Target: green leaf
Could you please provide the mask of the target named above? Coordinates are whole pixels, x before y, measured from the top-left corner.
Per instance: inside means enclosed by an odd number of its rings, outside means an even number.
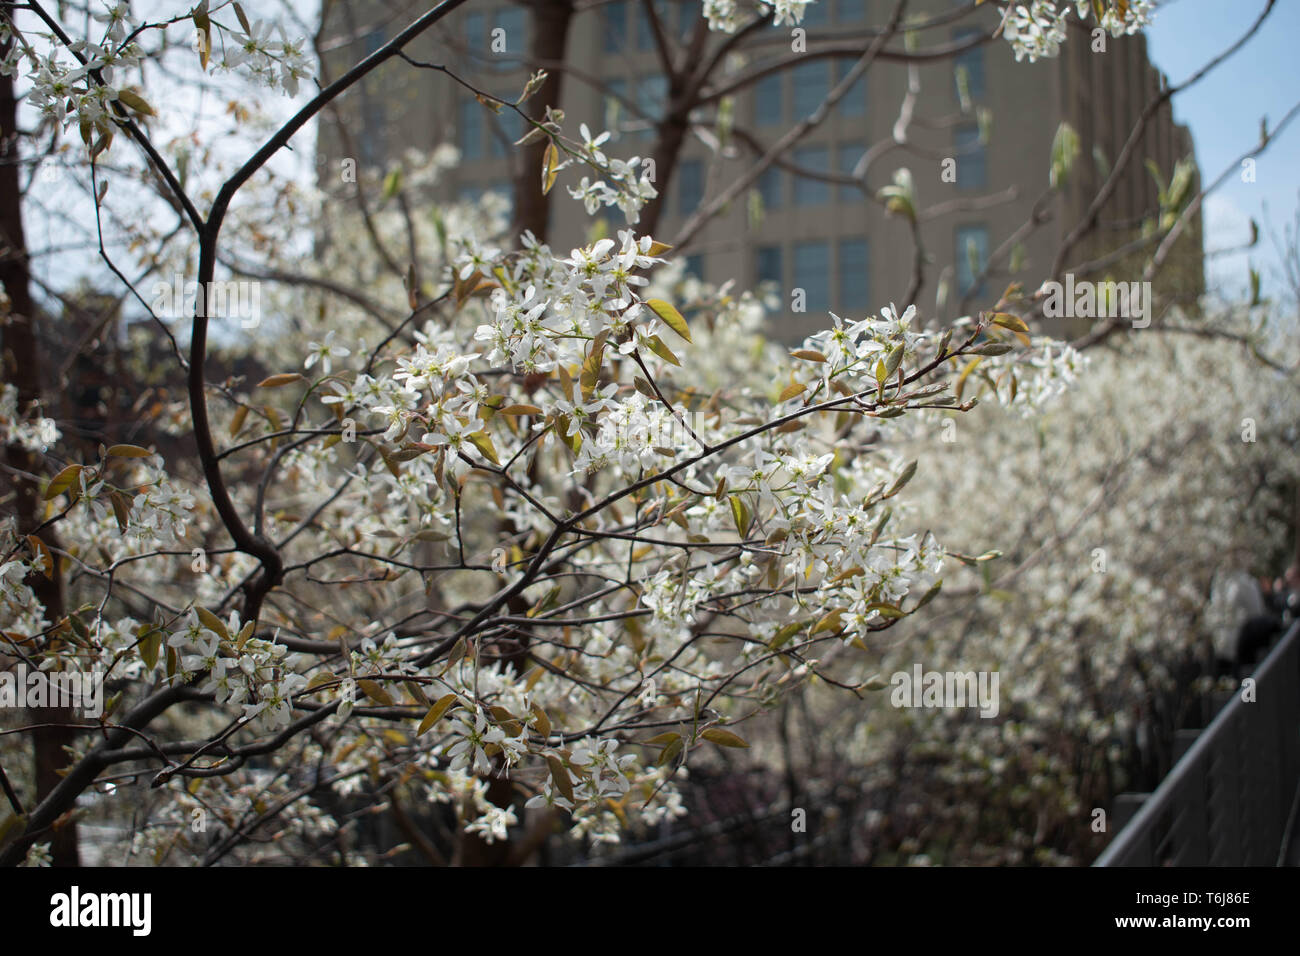
[[[571,779],[567,771],[559,759],[554,756],[547,756],[546,760],[553,783],[565,798],[571,802],[576,801]]]
[[[79,464],[71,464],[62,469],[50,482],[45,491],[44,500],[50,500],[69,488],[78,481],[83,466]]]
[[[884,497],[889,498],[897,494],[912,478],[915,474],[917,469],[917,461],[913,460],[907,464],[893,484],[886,493]]]
[[[400,190],[402,182],[401,169],[393,169],[384,177],[382,192],[382,199],[386,201],[393,198]]]
[[[778,404],[785,402],[803,393],[807,388],[806,384],[792,382],[783,389],[778,397]]]
[[[457,701],[456,694],[446,694],[434,703],[421,721],[417,729],[417,737],[425,734],[448,710]]]
[[[732,748],[749,748],[749,744],[735,734],[720,728],[709,728],[702,732],[701,737],[717,745]]]
[[[148,627],[140,637],[138,647],[141,658],[149,670],[153,670],[157,663],[159,650],[161,646],[161,633],[157,628]]]
[[[305,377],[302,374],[294,372],[280,373],[269,376],[258,383],[255,387],[260,388],[276,388],[285,386],[297,381],[304,381]]]
[[[668,302],[658,299],[650,299],[645,303],[661,320],[686,341],[691,342],[691,336],[687,323],[678,310]]]
[[[500,461],[495,448],[489,435],[485,431],[480,431],[468,436],[469,439],[484,457],[491,461],[493,464],[500,465]]]
[[[107,455],[115,457],[141,458],[150,457],[153,453],[142,447],[130,444],[117,444],[108,448]]]
[[[229,641],[231,638],[225,623],[212,612],[201,606],[195,605],[194,609],[203,626],[217,634],[222,640]]]
[[[886,358],[884,363],[885,367],[885,378],[887,379],[895,373],[901,363],[905,349],[904,343],[900,343],[892,349]]]
[[[548,145],[544,155],[542,175],[542,191],[544,195],[549,193],[555,182],[560,161],[558,150],[553,140]]]
[[[147,116],[154,116],[156,113],[152,106],[139,94],[129,89],[123,89],[118,91],[118,100],[139,114]]]
[[[363,692],[366,696],[376,703],[385,706],[393,706],[394,702],[389,692],[378,683],[372,680],[364,679],[358,681],[357,685]]]
[[[1080,148],[1078,134],[1069,123],[1062,121],[1057,130],[1052,143],[1049,179],[1049,184],[1054,188],[1062,187],[1068,178]]]
[[[739,495],[730,495],[729,501],[734,524],[739,535],[743,540],[747,535],[752,519],[747,505]]]
[[[594,393],[599,381],[608,329],[602,329],[593,339],[582,367],[580,375],[580,388],[584,399],[589,398]]]
[[[649,348],[657,355],[665,361],[675,366],[681,367],[681,363],[677,357],[658,335],[651,337],[648,341]]]

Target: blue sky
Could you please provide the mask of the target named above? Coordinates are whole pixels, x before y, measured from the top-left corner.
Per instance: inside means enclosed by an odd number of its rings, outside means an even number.
[[[1300,98],[1300,0],[1279,0],[1264,26],[1239,52],[1174,100],[1175,119],[1191,128],[1204,181],[1208,183],[1258,140],[1261,116],[1267,116],[1272,129]],[[1263,272],[1264,296],[1277,295],[1280,290],[1279,257],[1270,235],[1292,221],[1300,202],[1300,115],[1256,162],[1256,183],[1243,183],[1236,173],[1208,199],[1205,214],[1206,252],[1240,244],[1249,239],[1249,218],[1256,218],[1262,230],[1260,244],[1248,254],[1220,257],[1207,261],[1207,282],[1221,284],[1225,292],[1244,290],[1248,260]],[[1164,0],[1147,32],[1151,59],[1175,84],[1184,81],[1243,34],[1266,6],[1266,0]]]

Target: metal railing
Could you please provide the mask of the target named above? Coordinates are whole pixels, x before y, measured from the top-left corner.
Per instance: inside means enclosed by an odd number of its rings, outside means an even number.
[[[1243,700],[1245,690],[1239,689],[1102,853],[1093,866],[1275,866],[1281,858],[1300,782],[1300,625],[1294,624],[1252,675],[1254,701]]]

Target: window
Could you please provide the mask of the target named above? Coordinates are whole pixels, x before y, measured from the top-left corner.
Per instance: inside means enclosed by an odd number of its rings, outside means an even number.
[[[701,160],[689,159],[681,162],[677,170],[678,212],[683,217],[688,216],[696,211],[702,203],[704,194],[704,165]]]
[[[838,146],[836,151],[837,159],[837,172],[844,175],[852,174],[857,163],[862,157],[866,150],[865,144],[860,142],[853,143],[843,143]],[[845,185],[838,185],[836,191],[837,200],[843,202],[861,201],[864,197],[862,190],[855,186]]]
[[[677,5],[678,9],[678,31],[684,37],[689,37],[694,31],[696,25],[703,16],[702,0],[686,0]]]
[[[606,84],[611,94],[605,97],[605,111],[604,128],[610,131],[614,140],[618,139],[620,119],[624,113],[623,104],[627,94],[627,81],[621,78],[609,79]]]
[[[483,158],[483,107],[475,100],[463,100],[458,105],[459,118],[458,129],[458,143],[462,159],[470,160]]]
[[[367,57],[376,52],[382,47],[385,41],[385,32],[378,28],[367,33],[363,40],[363,48],[364,46],[363,58]]]
[[[830,185],[824,181],[796,175],[794,183],[794,204],[803,206],[824,204],[830,202]],[[811,146],[797,149],[793,152],[792,159],[797,166],[816,172],[829,172],[829,149],[822,146]]]
[[[837,22],[842,23],[858,23],[866,19],[866,0],[837,0]]]
[[[792,287],[805,290],[805,311],[811,313],[826,313],[829,309],[829,282],[830,264],[829,244],[825,241],[795,242],[793,252],[793,266]]]
[[[978,124],[968,124],[954,128],[954,151],[956,162],[956,184],[959,189],[981,189],[987,186],[986,152],[980,136],[980,130]]]
[[[527,25],[525,9],[515,6],[509,6],[499,10],[495,13],[493,28],[500,27],[504,32],[504,52],[495,52],[496,66],[499,70],[517,69],[520,65],[512,58],[525,54],[527,47]]]
[[[838,242],[837,283],[837,307],[845,313],[852,315],[869,313],[869,269],[868,244],[866,239],[843,239]]]
[[[656,120],[663,116],[667,103],[667,80],[664,75],[656,73],[643,76],[637,81],[635,100],[639,109],[648,116]]]
[[[955,260],[958,294],[964,296],[974,287],[975,277],[981,274],[987,265],[989,252],[989,236],[987,227],[980,225],[957,227],[955,234]],[[975,295],[982,296],[986,291],[987,282],[982,282],[975,290]]]
[[[637,2],[637,49],[643,51],[655,49],[653,26],[643,3]],[[667,0],[654,0],[654,7],[661,27],[664,31],[666,38],[671,38],[673,30],[672,11]]]
[[[684,274],[703,280],[705,276],[705,271],[704,254],[696,253],[686,257],[684,269]]]
[[[465,41],[471,56],[484,57],[489,51],[487,23],[486,13],[479,11],[466,13],[465,22]]]
[[[784,195],[784,177],[780,169],[774,165],[769,167],[760,176],[757,182],[758,189],[764,210],[771,210],[779,208],[783,205]]]
[[[867,84],[867,73],[863,72],[857,79],[849,90],[837,104],[836,109],[841,116],[852,117],[861,117],[867,114],[868,99]],[[837,83],[845,78],[854,65],[854,61],[847,59],[836,60],[835,78]]]
[[[793,99],[795,115],[799,120],[809,115],[821,104],[829,90],[830,69],[827,60],[800,63],[792,71],[794,87]]]
[[[504,110],[494,117],[498,128],[492,132],[490,152],[493,157],[498,158],[504,157],[510,154],[511,146],[523,136],[525,125],[523,119],[516,112]]]
[[[955,57],[953,61],[954,73],[954,81],[956,85],[956,72],[963,67],[966,73],[969,92],[972,99],[982,99],[985,95],[984,46],[977,46]],[[984,35],[983,30],[967,28],[953,32],[953,42],[966,42]]]
[[[780,246],[758,246],[755,251],[755,283],[774,282],[780,289],[784,283],[782,250]]]
[[[804,7],[804,13],[802,21],[799,25],[806,28],[824,27],[830,23],[830,5],[828,0],[818,0]]]
[[[760,125],[773,125],[782,123],[784,119],[783,78],[779,72],[762,77],[754,86],[755,94],[755,122]]]
[[[604,53],[620,53],[626,48],[627,24],[627,0],[614,0],[602,9],[602,39]]]

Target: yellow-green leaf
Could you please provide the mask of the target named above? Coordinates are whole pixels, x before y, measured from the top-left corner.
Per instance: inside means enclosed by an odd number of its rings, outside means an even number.
[[[485,431],[480,431],[468,436],[470,440],[483,456],[495,464],[499,465],[500,463],[496,450],[489,435]]]
[[[376,703],[385,706],[392,706],[394,702],[390,694],[378,683],[372,680],[363,680],[358,680],[357,685],[367,697]]]
[[[226,626],[214,613],[203,607],[196,605],[194,609],[200,621],[204,627],[219,635],[222,640],[230,641],[230,635]]]
[[[258,383],[256,387],[261,388],[273,388],[285,386],[297,381],[305,380],[305,378],[301,373],[292,372],[290,373],[280,373],[270,376]]]
[[[71,464],[60,471],[50,482],[46,489],[44,496],[44,500],[50,500],[69,488],[78,481],[83,466],[79,464]]]
[[[156,115],[155,111],[149,103],[139,94],[129,89],[123,89],[118,91],[118,99],[127,106],[138,113],[148,116],[152,116]]]
[[[691,338],[688,326],[684,318],[674,306],[664,300],[656,299],[650,299],[645,303],[661,320],[686,341],[690,342]]]
[[[107,452],[108,456],[134,458],[142,458],[151,456],[152,453],[148,450],[139,446],[128,444],[117,444],[108,448]]]
[[[804,383],[791,383],[784,388],[778,397],[778,403],[782,403],[791,399],[803,393],[808,388]]]
[[[709,728],[702,732],[701,737],[720,746],[735,748],[749,748],[749,744],[735,734],[720,728]]]
[[[742,539],[746,537],[751,523],[751,516],[747,505],[739,495],[730,495],[729,499],[733,521],[737,531]]]
[[[421,721],[417,729],[417,737],[425,734],[447,711],[458,700],[454,694],[446,694],[434,703]]]
[[[553,140],[548,145],[544,157],[542,177],[543,185],[542,191],[545,196],[553,186],[557,176],[559,163],[559,152]]]

